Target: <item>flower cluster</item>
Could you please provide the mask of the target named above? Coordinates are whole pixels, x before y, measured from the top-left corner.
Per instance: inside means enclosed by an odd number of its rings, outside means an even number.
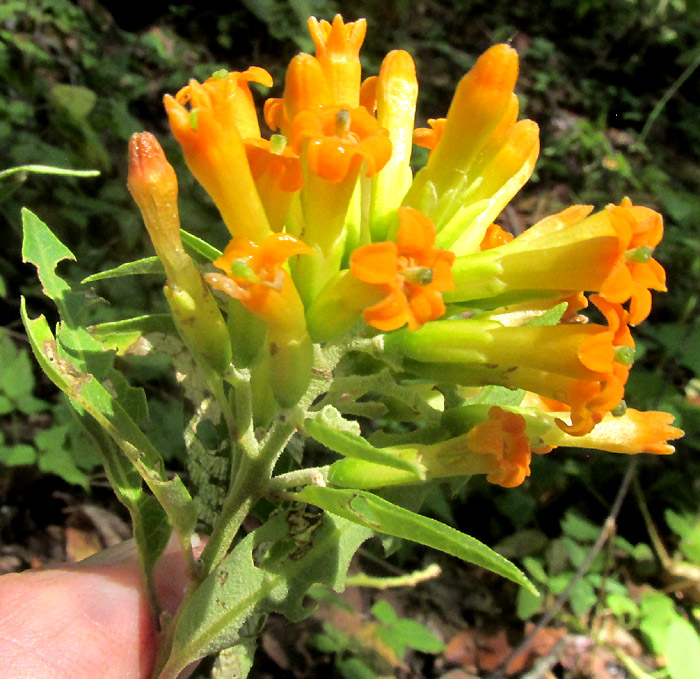
[[[664,231],[660,214],[626,200],[595,212],[588,206],[574,206],[540,221],[515,238],[493,222],[530,177],[540,150],[537,124],[518,118],[517,53],[505,44],[487,50],[459,83],[446,117],[429,121],[430,128],[413,129],[418,88],[413,58],[405,51],[393,51],[385,57],[379,75],[362,80],[359,53],[367,27],[363,19],[345,24],[339,15],[332,22],[308,20],[317,53],[296,55],[288,67],[282,97],[265,101],[264,119],[272,134],[263,138],[249,83],[271,87],[271,75],[256,66],[244,72],[218,72],[201,84],[194,80],[164,102],[172,130],[182,147],[189,168],[216,204],[233,240],[203,279],[219,293],[229,331],[234,366],[250,369],[279,406],[292,407],[305,393],[314,369],[314,347],[345,346],[359,338],[372,339],[373,360],[390,371],[397,384],[422,384],[450,394],[449,407],[441,405],[441,432],[434,440],[383,449],[416,460],[431,478],[478,473],[503,486],[519,485],[528,474],[531,454],[573,444],[625,453],[670,453],[669,441],[682,435],[665,413],[624,410],[624,388],[635,353],[629,326],[642,322],[651,310],[651,290],[665,291],[664,269],[651,256]],[[362,488],[406,482],[405,472],[377,464],[343,460],[333,466],[332,482]],[[158,254],[167,264],[177,224],[148,226]],[[525,395],[519,405],[490,405],[483,388],[492,385]],[[430,149],[428,161],[414,176],[410,162],[413,143]],[[177,287],[178,267],[167,266],[170,288]],[[159,197],[157,183],[134,191]],[[148,224],[159,217],[140,200]],[[129,185],[141,186],[136,165]],[[579,312],[593,302],[591,321]]]

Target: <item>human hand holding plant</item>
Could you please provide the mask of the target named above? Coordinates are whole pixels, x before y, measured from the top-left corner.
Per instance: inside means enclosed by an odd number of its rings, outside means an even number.
[[[471,537],[386,499],[381,488],[411,486],[417,496],[438,480],[484,474],[489,482],[512,488],[529,476],[531,453],[544,454],[559,446],[580,446],[625,453],[671,453],[669,441],[681,435],[668,414],[627,410],[622,397],[635,349],[629,328],[649,315],[652,289],[665,290],[664,271],[651,255],[662,234],[661,215],[626,200],[597,212],[579,205],[542,220],[515,239],[492,222],[531,175],[539,150],[537,125],[518,118],[516,51],[503,44],[489,49],[460,83],[446,118],[430,121],[430,129],[413,130],[417,85],[413,61],[405,51],[389,53],[378,76],[361,82],[359,56],[366,22],[344,23],[339,16],[331,23],[309,20],[317,54],[295,56],[287,72],[283,97],[265,102],[265,120],[276,134],[263,139],[248,83],[272,84],[268,73],[254,66],[243,73],[219,71],[202,84],[193,80],[164,105],[190,169],[213,199],[232,238],[223,253],[179,227],[176,177],[153,134],[134,134],[129,149],[129,188],[140,209],[158,258],[130,263],[90,279],[162,270],[170,315],[153,314],[89,327],[83,298],[55,273],[56,262],[73,256],[32,213],[25,213],[24,259],[36,263],[45,293],[57,303],[62,320],[54,333],[43,316],[32,320],[23,304],[23,318],[35,353],[44,370],[67,395],[104,461],[107,476],[131,514],[145,582],[161,628],[154,677],[174,679],[189,663],[227,648],[245,676],[265,614],[276,611],[295,621],[307,613],[303,600],[312,584],[342,589],[351,556],[374,532],[410,539],[489,568],[525,586],[531,585],[516,567]],[[161,453],[138,426],[146,414],[145,397],[115,369],[114,354],[169,354],[192,416],[183,433],[196,492],[165,470]],[[152,571],[173,529],[180,544],[190,580],[175,615],[160,616]],[[293,436],[313,439],[342,458],[311,468],[284,452]],[[207,547],[195,560],[189,542],[198,520],[212,525]],[[412,141],[431,149],[427,165],[413,177],[410,161]],[[240,526],[251,512],[263,525],[243,537]],[[579,313],[591,300],[603,322],[592,322]]]

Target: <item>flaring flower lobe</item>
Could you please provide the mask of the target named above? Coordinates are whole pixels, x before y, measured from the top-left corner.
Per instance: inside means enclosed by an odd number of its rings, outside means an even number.
[[[353,252],[350,264],[351,273],[361,281],[386,287],[387,295],[384,300],[366,309],[363,316],[368,324],[382,331],[395,330],[407,324],[410,330],[418,329],[428,321],[437,319],[444,314],[446,309],[441,292],[452,288],[454,284],[450,270],[455,258],[454,253],[434,247],[435,230],[431,221],[415,209],[403,207],[398,210],[401,225],[398,234],[397,242],[380,242],[361,247]]]

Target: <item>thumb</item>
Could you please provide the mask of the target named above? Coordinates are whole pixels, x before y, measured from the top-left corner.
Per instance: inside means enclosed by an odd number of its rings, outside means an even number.
[[[156,625],[142,582],[136,551],[131,540],[77,564],[0,576],[0,655],[3,659],[0,669],[0,679],[92,679],[98,676],[104,679],[147,679],[152,669],[157,647]],[[156,589],[165,609],[174,611],[187,584],[184,561],[172,540],[156,569]]]

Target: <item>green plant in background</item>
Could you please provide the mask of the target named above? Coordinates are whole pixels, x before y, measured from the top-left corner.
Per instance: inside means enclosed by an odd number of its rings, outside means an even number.
[[[89,486],[88,474],[99,465],[99,458],[92,448],[74,444],[80,435],[72,417],[63,415],[65,408],[36,397],[33,368],[28,349],[17,349],[8,330],[0,329],[0,416],[5,417],[5,425],[0,433],[0,463],[8,467],[35,465],[43,472],[56,474],[69,483],[78,484],[87,490]],[[3,180],[16,174],[25,175],[29,173],[60,176],[93,177],[100,175],[98,170],[73,170],[43,165],[29,165],[9,168],[0,172],[0,187],[7,187]],[[35,435],[32,420],[49,418],[49,426]],[[4,282],[0,279],[0,297],[6,297]]]
[[[0,335],[0,415],[4,420],[3,430],[0,434],[0,463],[12,467],[36,464],[42,472],[56,474],[69,483],[79,484],[87,489],[89,485],[88,474],[99,465],[99,457],[85,444],[75,445],[75,439],[79,434],[76,427],[69,424],[54,424],[42,430],[34,436],[32,423],[42,418],[53,418],[59,422],[71,420],[61,416],[57,406],[33,395],[35,383],[31,358],[27,349],[19,350],[4,330]]]
[[[480,474],[504,488],[518,485],[530,474],[531,453],[547,454],[554,446],[584,446],[621,453],[670,453],[669,441],[681,435],[667,413],[626,410],[622,397],[635,351],[629,328],[648,316],[652,289],[664,290],[663,268],[651,257],[663,231],[659,214],[626,200],[595,213],[579,205],[542,220],[515,239],[492,222],[531,175],[538,152],[538,128],[529,120],[517,121],[517,54],[504,44],[489,49],[460,83],[447,117],[415,132],[415,142],[431,150],[426,166],[413,177],[410,165],[417,86],[413,61],[406,51],[389,53],[377,78],[360,85],[359,49],[364,37],[365,21],[346,24],[337,16],[333,23],[309,21],[317,57],[301,53],[289,65],[283,98],[267,100],[264,117],[276,134],[262,139],[248,82],[270,86],[270,75],[256,66],[242,72],[218,71],[203,83],[192,81],[164,104],[190,170],[213,199],[232,238],[223,252],[179,226],[176,176],[153,134],[136,134],[130,140],[128,188],[139,207],[157,255],[98,274],[101,281],[161,271],[168,311],[95,324],[85,293],[56,273],[57,263],[74,256],[33,212],[23,212],[24,259],[37,267],[44,294],[56,304],[61,320],[54,330],[43,315],[32,319],[23,301],[22,316],[34,352],[44,371],[67,395],[118,496],[130,511],[149,589],[154,565],[174,530],[189,565],[191,584],[178,612],[163,624],[155,677],[175,677],[194,660],[229,648],[241,668],[250,666],[256,630],[267,612],[278,611],[295,621],[304,615],[303,596],[318,583],[342,590],[352,553],[374,532],[415,541],[488,568],[529,588],[529,582],[515,566],[473,538],[392,500],[387,488]],[[143,391],[129,383],[121,369],[137,354],[149,358],[167,355],[181,384],[186,414],[182,438],[197,477],[198,495],[165,469],[163,443],[144,433],[149,407]],[[373,612],[400,649],[427,643],[414,626],[383,606]],[[293,436],[316,442],[335,454],[329,464],[305,466]],[[211,524],[211,535],[200,559],[194,560],[189,540],[199,520]],[[243,537],[238,529],[251,511],[263,521],[261,527]],[[577,313],[587,305],[586,291],[600,312],[588,323]]]
[[[597,526],[570,509],[561,521],[561,537],[548,541],[543,534],[533,529],[524,530],[502,541],[497,548],[505,556],[522,558],[525,569],[540,590],[539,597],[521,588],[518,595],[517,606],[519,618],[526,620],[543,613],[547,622],[555,615],[570,629],[591,634],[596,641],[614,652],[635,678],[648,679],[651,675],[618,645],[607,621],[614,620],[614,625],[638,633],[660,660],[663,670],[653,675],[681,679],[690,679],[696,675],[700,656],[700,637],[693,623],[700,613],[695,595],[684,603],[684,596],[675,601],[668,592],[696,589],[700,578],[699,557],[700,524],[696,516],[666,510],[666,521],[679,538],[679,555],[671,559],[652,521],[639,483],[635,478],[633,485],[640,512],[648,529],[651,546],[644,541],[634,545],[615,532],[616,508],[603,526]],[[672,584],[663,591],[647,584],[642,587],[632,587],[630,581],[652,582],[660,576]]]
[[[400,666],[407,649],[411,649],[428,654],[437,654],[444,650],[444,644],[422,624],[412,619],[399,616],[387,600],[380,600],[372,606],[371,612],[373,619],[365,624],[353,634],[330,622],[323,622],[322,630],[309,638],[308,645],[324,654],[333,654],[335,670],[346,679],[364,679],[391,672],[394,667]],[[347,603],[322,595],[321,599],[351,615],[358,615]]]

